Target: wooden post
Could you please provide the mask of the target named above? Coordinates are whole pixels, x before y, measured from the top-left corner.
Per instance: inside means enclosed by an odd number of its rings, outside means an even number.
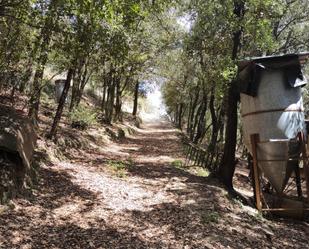
[[[196,154],[194,162],[194,166],[198,166],[198,162],[200,153],[200,150],[197,146],[196,150]]]
[[[207,168],[207,163],[206,158],[207,154],[205,150],[203,153],[201,167],[206,168]]]
[[[306,185],[307,199],[309,203],[309,168],[307,154],[306,146],[304,137],[304,133],[302,132],[298,134],[300,135],[299,136],[301,144],[302,155],[304,167],[304,170]]]
[[[199,157],[198,155],[197,165],[200,166],[201,162],[201,149],[199,149]]]
[[[261,195],[260,182],[258,168],[257,148],[257,143],[260,141],[259,134],[254,134],[250,136],[251,140],[252,151],[253,163],[254,184],[255,190],[254,188],[256,201],[256,206],[260,213],[262,210]]]
[[[307,198],[308,203],[309,201],[309,166],[307,150],[309,146],[309,137],[307,137],[307,143],[306,145],[304,141],[304,171],[306,184]],[[304,133],[303,136],[304,138]]]
[[[191,147],[190,143],[188,143],[188,147],[186,155],[185,166],[185,167],[189,166],[190,159]]]
[[[297,169],[296,167],[294,172],[295,174],[295,181],[297,189],[297,193],[300,200],[301,200],[303,195],[302,194],[301,179],[300,172],[299,163],[298,161]]]
[[[200,157],[200,167],[203,167],[205,158],[205,152],[203,149]]]
[[[196,152],[196,150],[195,146],[192,146],[192,154],[191,154],[189,166],[193,166],[194,165],[194,161]]]

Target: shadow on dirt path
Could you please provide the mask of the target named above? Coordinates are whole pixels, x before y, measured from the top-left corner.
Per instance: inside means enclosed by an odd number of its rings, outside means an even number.
[[[268,221],[253,212],[246,211],[238,202],[228,200],[226,192],[220,188],[214,180],[195,176],[181,169],[172,166],[172,162],[184,157],[178,133],[169,123],[162,121],[154,123],[147,123],[133,135],[120,142],[111,144],[101,150],[88,152],[81,155],[76,155],[72,160],[43,167],[40,173],[40,181],[32,196],[15,200],[14,207],[0,214],[0,248],[143,248],[273,248],[308,248],[309,227],[307,223],[280,220]],[[110,161],[117,162],[131,162],[121,179],[110,170]]]

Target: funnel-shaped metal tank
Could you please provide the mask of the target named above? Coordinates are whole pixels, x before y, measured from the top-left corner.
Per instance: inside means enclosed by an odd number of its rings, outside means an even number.
[[[264,175],[269,181],[278,193],[282,193],[293,170],[297,165],[297,161],[288,161],[291,156],[299,153],[299,146],[295,145],[291,140],[295,139],[299,132],[305,132],[305,125],[301,85],[302,86],[306,83],[304,78],[301,73],[300,65],[297,57],[293,56],[285,56],[280,57],[253,60],[245,66],[240,74],[241,102],[241,110],[242,126],[244,142],[248,150],[252,153],[252,147],[250,137],[253,134],[259,134],[261,143],[257,145],[258,166]]]
[[[282,193],[290,176],[297,166],[297,160],[292,160],[299,156],[300,146],[297,141],[291,141],[287,139],[285,140],[278,140],[260,143],[257,144],[257,152],[258,166],[263,173],[265,177],[269,180],[271,184],[275,189],[277,193]]]

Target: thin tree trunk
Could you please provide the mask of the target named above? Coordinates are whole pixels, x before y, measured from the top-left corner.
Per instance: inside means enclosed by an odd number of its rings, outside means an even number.
[[[121,89],[121,79],[122,78],[118,77],[116,79],[116,96],[115,113],[115,120],[118,121],[122,121],[121,113],[122,105],[122,101],[121,96],[122,98],[121,94],[122,96]]]
[[[103,83],[103,87],[102,100],[101,107],[102,111],[104,110],[106,102],[106,98],[107,88],[106,76],[104,75]]]
[[[113,70],[109,73],[108,86],[107,95],[107,99],[105,107],[105,120],[107,124],[111,124],[113,116],[114,105],[115,93],[115,80],[113,77]]]
[[[191,122],[190,124],[191,115],[193,107],[193,103],[192,98],[190,95],[190,100],[188,110],[187,122],[186,131],[188,135],[190,132]]]
[[[63,111],[66,99],[67,98],[70,87],[70,83],[72,78],[74,74],[74,69],[72,68],[68,70],[68,72],[64,88],[60,99],[56,113],[54,119],[50,133],[48,134],[48,138],[52,139],[53,138],[55,137],[57,130]]]
[[[113,82],[110,88],[110,93],[109,97],[110,97],[108,104],[108,124],[111,124],[113,118],[114,110],[115,93],[115,83]]]
[[[200,117],[203,107],[203,103],[201,102],[197,110],[196,115],[193,115],[193,119],[194,123],[193,121],[192,133],[190,137],[191,141],[194,141],[195,139],[196,134],[199,121]]]
[[[104,108],[105,121],[108,123],[109,105],[111,92],[110,88],[113,86],[111,86],[112,84],[113,83],[109,82],[107,88],[107,93],[106,102]]]
[[[207,107],[207,96],[204,92],[203,96],[201,112],[199,118],[197,128],[197,132],[193,142],[197,144],[203,136],[206,124],[205,115],[206,117]]]
[[[73,79],[72,93],[70,105],[69,108],[70,113],[77,105],[76,103],[77,103],[78,94],[82,78],[82,69],[84,65],[84,60],[79,60],[78,65],[76,69],[76,73]]]
[[[139,81],[137,81],[135,85],[134,98],[134,102],[132,115],[135,117],[136,117],[137,113],[138,105],[139,89]]]
[[[82,78],[79,90],[77,96],[76,100],[76,104],[75,107],[78,107],[81,101],[84,91],[85,87],[89,80],[92,74],[92,72],[89,73],[88,71],[88,67],[86,66],[85,65],[85,70],[83,75]]]
[[[40,103],[41,91],[42,90],[41,86],[42,84],[41,83],[43,78],[44,70],[45,65],[47,61],[47,55],[44,55],[44,62],[42,62],[41,66],[39,66],[36,70],[34,77],[32,92],[32,94],[30,100],[30,105],[28,115],[33,121],[38,121],[38,115]]]
[[[42,42],[40,44],[40,48],[39,57],[37,61],[37,67],[35,72],[33,84],[32,93],[30,100],[30,105],[28,115],[33,121],[38,121],[38,116],[42,86],[42,82],[45,68],[48,58],[48,51],[52,35],[52,31],[54,24],[55,17],[55,13],[58,2],[58,0],[52,0],[49,6],[49,12],[44,26],[41,31]]]
[[[191,109],[188,123],[190,124],[188,128],[188,133],[191,140],[193,140],[194,134],[194,123],[195,111],[198,105],[199,94],[200,90],[198,88],[197,90],[197,94],[196,92],[195,96]]]
[[[215,100],[214,89],[213,87],[211,94],[210,100],[209,103],[209,107],[211,116],[212,124],[212,130],[211,139],[208,148],[208,153],[213,154],[215,150],[216,144],[217,146],[217,141],[219,130],[218,118],[216,114],[215,107]],[[221,113],[221,109],[220,107],[220,111]],[[220,113],[219,114],[220,116]]]
[[[183,109],[184,104],[182,102],[181,104],[179,104],[178,116],[178,120],[177,129],[178,127],[181,131],[182,129],[182,123]]]

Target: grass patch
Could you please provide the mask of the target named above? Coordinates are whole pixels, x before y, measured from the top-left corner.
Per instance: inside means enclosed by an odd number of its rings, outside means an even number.
[[[208,177],[209,175],[209,171],[207,169],[203,168],[198,168],[196,174],[198,175],[196,176],[204,177]]]
[[[220,216],[218,212],[212,211],[214,212],[210,212],[204,213],[201,217],[202,223],[205,224],[214,223],[218,223],[220,218]]]
[[[261,212],[257,212],[253,217],[254,220],[255,218],[255,221],[260,222],[262,222],[264,220],[263,213]]]
[[[170,164],[174,167],[177,168],[182,168],[180,169],[184,168],[184,164],[183,164],[182,160],[175,160]]]
[[[128,161],[115,161],[111,160],[108,162],[108,166],[111,171],[112,171],[115,176],[119,178],[123,178],[127,177],[128,173],[128,171],[133,164],[133,161],[130,157]]]
[[[83,130],[87,129],[88,127],[97,123],[96,118],[97,114],[95,110],[92,109],[81,104],[79,106],[72,110],[72,111],[69,115],[69,119],[71,123],[72,128],[77,128]]]

